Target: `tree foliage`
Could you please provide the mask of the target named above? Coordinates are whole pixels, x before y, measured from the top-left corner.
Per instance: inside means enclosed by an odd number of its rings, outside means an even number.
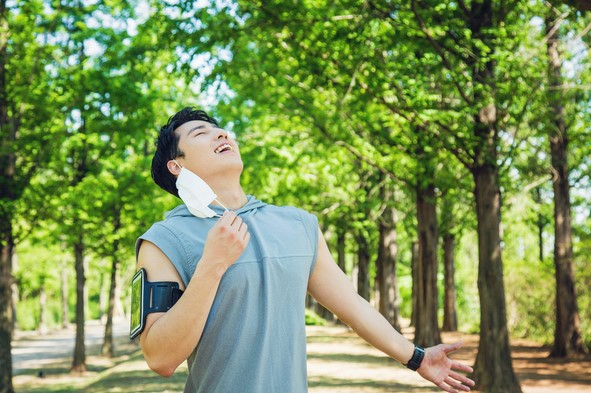
[[[402,316],[410,318],[419,283],[413,284],[412,246],[430,230],[434,239],[420,243],[429,277],[423,284],[435,293],[420,308],[435,307],[430,319],[416,327],[423,343],[437,343],[444,295],[443,270],[438,268],[446,235],[455,237],[455,293],[459,329],[486,332],[487,317],[506,318],[507,333],[552,342],[556,316],[547,294],[552,293],[554,223],[548,99],[559,94],[568,128],[574,275],[584,343],[590,347],[589,218],[590,167],[588,138],[590,121],[589,22],[584,1],[382,1],[216,1],[208,4],[191,1],[113,0],[81,1],[2,1],[0,44],[0,220],[2,255],[0,282],[0,340],[11,334],[10,292],[17,294],[17,319],[22,327],[36,327],[42,317],[34,302],[43,290],[49,292],[49,324],[61,322],[56,300],[63,285],[61,269],[67,270],[70,309],[75,305],[74,264],[91,261],[78,275],[94,300],[107,286],[88,282],[115,270],[115,284],[126,287],[134,268],[134,241],[150,225],[178,202],[154,185],[148,172],[157,129],[172,114],[186,105],[202,106],[221,120],[221,124],[237,136],[245,164],[242,180],[246,192],[270,203],[296,205],[316,214],[331,246],[346,238],[343,250],[347,274],[357,272],[359,288],[370,298],[376,283],[383,214],[394,210],[399,218],[388,227],[396,232],[396,266]],[[548,81],[544,17],[552,11],[561,40],[563,82],[560,91]],[[477,286],[479,270],[478,237],[498,233],[498,259],[480,256],[480,272],[495,273]],[[1,385],[11,379],[4,344],[0,353]],[[498,209],[485,216],[478,208],[498,201]],[[497,295],[493,304],[479,303],[476,297]],[[80,319],[99,317],[98,307],[90,307],[91,315]],[[11,271],[11,256],[18,255],[18,265]],[[501,296],[506,296],[506,310],[499,308]],[[492,329],[504,337],[502,325]],[[499,221],[483,230],[484,222]],[[433,330],[421,332],[426,323]]]

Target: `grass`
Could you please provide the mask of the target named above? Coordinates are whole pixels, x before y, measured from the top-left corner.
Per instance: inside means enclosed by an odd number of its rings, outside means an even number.
[[[148,393],[177,392],[182,391],[187,377],[186,364],[181,365],[172,377],[164,378],[149,370],[137,345],[125,339],[121,339],[116,342],[116,356],[110,359],[94,355],[87,356],[88,371],[82,375],[69,374],[70,360],[56,363],[43,367],[44,377],[38,377],[39,368],[21,370],[14,378],[15,390],[20,393],[102,393],[129,392]],[[97,352],[95,348],[89,348],[88,353]]]
[[[308,329],[308,380],[311,393],[382,393],[391,392],[424,393],[441,391],[404,367],[368,345],[342,326],[316,326]],[[83,375],[69,375],[70,359],[20,370],[14,379],[15,390],[20,393],[70,393],[74,392],[95,393],[137,392],[144,393],[179,392],[183,390],[187,374],[186,364],[182,365],[171,378],[163,378],[149,370],[137,345],[124,338],[120,338],[116,340],[116,356],[110,359],[98,356],[99,350],[98,346],[87,348],[87,363],[89,370]],[[539,393],[578,392],[588,391],[591,382],[591,359],[548,360],[547,350],[535,343],[524,340],[513,340],[512,350],[514,367],[519,377],[525,392],[534,390]],[[444,342],[464,341],[464,348],[454,354],[455,358],[467,364],[473,364],[478,346],[478,336],[459,333],[446,333]],[[44,377],[38,378],[39,367],[43,367]]]

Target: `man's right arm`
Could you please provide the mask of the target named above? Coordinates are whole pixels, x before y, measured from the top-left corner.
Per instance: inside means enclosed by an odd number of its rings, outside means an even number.
[[[140,336],[140,342],[145,359],[151,369],[163,376],[171,376],[176,369],[193,351],[200,339],[222,277],[229,266],[237,260],[246,247],[250,238],[246,225],[234,213],[228,212],[216,223],[209,233],[202,256],[190,281],[186,288],[174,266],[162,251],[151,242],[143,241],[138,252],[138,269],[145,268],[150,281],[177,281],[184,293],[174,306],[165,313],[152,313],[147,316],[145,329]]]

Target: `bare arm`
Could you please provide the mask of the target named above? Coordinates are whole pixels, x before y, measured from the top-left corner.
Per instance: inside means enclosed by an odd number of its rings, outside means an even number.
[[[349,326],[362,338],[370,344],[405,365],[411,358],[414,351],[414,344],[406,339],[392,327],[388,321],[371,305],[356,293],[348,278],[334,262],[322,233],[319,230],[318,257],[316,264],[309,281],[308,289],[310,293],[317,301],[337,315],[341,320]],[[452,370],[454,369],[471,373],[471,368],[448,358],[447,354],[459,348],[461,344],[450,345],[442,344],[434,347],[427,348],[421,367],[417,370],[422,377],[432,382],[440,388],[449,392],[457,392],[458,390],[469,391],[469,386],[474,386],[474,382]]]
[[[170,376],[183,361],[192,353],[200,338],[222,277],[228,267],[237,260],[246,247],[250,238],[246,225],[235,213],[227,212],[214,226],[209,233],[202,256],[192,277],[186,288],[174,266],[162,251],[152,243],[144,241],[140,248],[138,258],[138,268],[145,268],[150,281],[176,281],[185,292],[173,307],[165,313],[152,313],[147,316],[145,329],[140,336],[140,342],[144,356],[151,369],[163,376]]]

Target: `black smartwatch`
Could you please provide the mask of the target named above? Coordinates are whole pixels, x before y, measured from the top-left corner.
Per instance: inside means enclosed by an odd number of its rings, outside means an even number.
[[[425,349],[417,345],[415,345],[414,352],[411,358],[407,364],[406,363],[406,367],[414,371],[416,371],[420,366],[423,360],[425,353]]]

